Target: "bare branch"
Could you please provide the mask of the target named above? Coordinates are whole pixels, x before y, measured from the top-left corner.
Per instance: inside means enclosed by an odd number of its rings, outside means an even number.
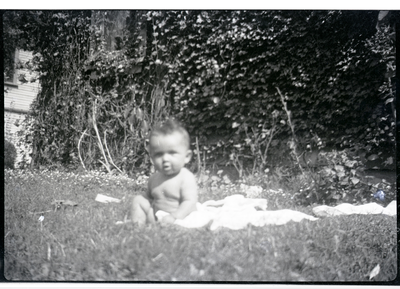
[[[87,128],[86,130],[85,128],[85,130],[82,134],[78,142],[78,155],[82,165],[85,170],[87,170],[83,161],[82,156],[81,158],[80,145],[84,135],[86,135]]]
[[[109,173],[111,173],[110,167],[102,144],[100,135],[97,127],[96,120],[96,112],[97,97],[93,103],[93,116],[92,118],[93,126],[95,130],[98,140],[98,144],[101,151],[103,155],[105,162],[104,164],[101,160],[99,160],[106,168]]]
[[[107,145],[106,136],[106,130],[104,133],[104,142],[109,158],[111,164],[121,173],[123,173],[115,164],[113,161]]]

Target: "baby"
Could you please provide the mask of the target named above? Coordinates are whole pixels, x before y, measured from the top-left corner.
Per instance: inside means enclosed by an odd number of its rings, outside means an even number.
[[[195,177],[189,170],[184,167],[190,160],[192,156],[192,152],[190,149],[190,141],[188,132],[183,127],[180,123],[174,120],[168,120],[162,125],[157,127],[151,132],[149,140],[149,148],[150,156],[156,171],[149,179],[147,192],[142,195],[137,196],[133,199],[131,215],[133,222],[143,226],[146,222],[153,223],[156,221],[155,213],[160,210],[170,214],[162,218],[161,222],[172,223],[177,219],[183,219],[192,212],[196,210],[197,196],[197,185]]]

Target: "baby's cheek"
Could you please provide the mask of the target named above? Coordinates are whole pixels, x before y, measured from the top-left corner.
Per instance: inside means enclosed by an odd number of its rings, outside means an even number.
[[[157,159],[153,161],[155,166],[159,168],[161,166],[162,162],[160,159]]]

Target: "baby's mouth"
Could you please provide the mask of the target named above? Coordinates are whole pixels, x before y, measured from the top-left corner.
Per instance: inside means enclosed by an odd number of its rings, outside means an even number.
[[[164,165],[163,168],[164,171],[168,171],[171,170],[171,166],[169,165]]]

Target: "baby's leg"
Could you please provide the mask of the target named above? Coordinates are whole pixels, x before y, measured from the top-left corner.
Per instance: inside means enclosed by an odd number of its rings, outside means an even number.
[[[144,225],[147,221],[154,224],[155,220],[153,210],[150,203],[148,199],[145,198],[141,195],[137,195],[139,196],[134,197],[132,204],[131,213],[132,222],[134,223],[138,223],[139,226]]]
[[[150,207],[150,208],[147,214],[147,221],[152,224],[156,222],[155,216],[154,212],[153,207]]]

